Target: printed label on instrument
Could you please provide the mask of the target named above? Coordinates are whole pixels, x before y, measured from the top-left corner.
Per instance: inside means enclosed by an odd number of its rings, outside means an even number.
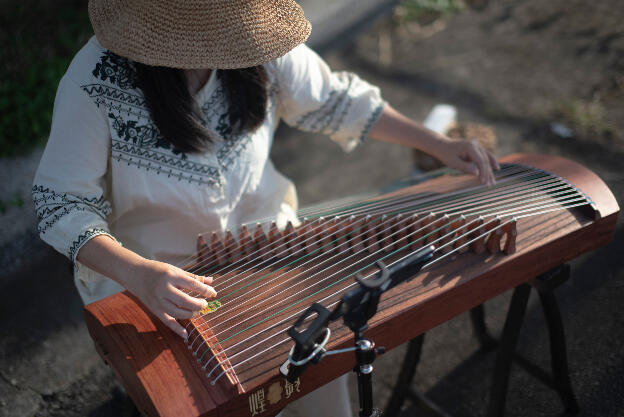
[[[207,314],[211,313],[215,311],[219,308],[221,307],[221,303],[217,300],[213,300],[215,301],[209,301],[206,307],[199,312],[202,314]]]
[[[269,387],[268,391],[267,398],[270,404],[277,404],[282,398],[282,387],[280,383],[279,382],[275,382]]]
[[[265,393],[263,387],[253,393],[249,397],[249,403],[251,415],[252,417],[266,411],[265,398]]]
[[[248,396],[250,413],[251,417],[258,415],[266,411],[267,401],[271,405],[277,404],[284,398],[288,399],[296,392],[300,392],[300,380],[299,378],[292,384],[285,380],[283,386],[280,381],[275,382],[270,385],[266,393],[263,387],[254,392]]]
[[[293,393],[294,392],[300,392],[300,378],[296,378],[298,379],[292,384],[286,380],[285,381],[285,388],[284,386],[285,394],[286,398],[290,398],[290,397]]]

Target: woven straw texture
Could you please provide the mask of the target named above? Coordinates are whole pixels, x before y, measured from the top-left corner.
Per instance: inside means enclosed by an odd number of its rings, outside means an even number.
[[[117,54],[145,64],[188,69],[208,68],[215,69],[245,68],[266,63],[285,54],[308,38],[312,26],[305,17],[300,6],[291,0],[90,0],[88,5],[90,18],[98,41],[106,48]]]

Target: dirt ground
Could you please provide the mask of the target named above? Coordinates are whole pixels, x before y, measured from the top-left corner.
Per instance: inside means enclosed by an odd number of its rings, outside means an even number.
[[[559,154],[581,162],[603,178],[621,203],[624,199],[624,51],[624,4],[617,0],[588,2],[579,0],[497,0],[480,9],[469,9],[425,26],[398,23],[399,16],[388,17],[355,39],[352,45],[324,56],[333,68],[353,70],[382,89],[383,95],[395,108],[420,121],[435,103],[449,103],[457,106],[460,120],[476,121],[494,127],[499,141],[498,155],[521,151]],[[0,416],[123,416],[127,407],[122,388],[94,351],[82,319],[81,305],[70,278],[70,264],[62,257],[40,243],[33,261],[0,281]],[[624,416],[624,267],[624,232],[620,217],[615,242],[573,262],[573,278],[558,291],[566,331],[572,382],[584,416],[609,417]],[[375,188],[408,174],[412,168],[411,156],[400,147],[368,141],[350,154],[342,154],[330,140],[283,127],[278,132],[272,156],[279,169],[297,183],[301,203],[306,204]],[[421,363],[403,411],[404,416],[421,415],[413,400],[415,391],[424,392],[454,416],[482,416],[485,412],[494,355],[480,353],[465,314],[427,333]],[[513,368],[507,404],[507,416],[559,416],[562,409],[555,394],[520,369]],[[548,339],[539,307],[532,297],[518,350],[543,366],[548,366]],[[399,348],[376,361],[375,388],[377,405],[382,406],[389,395],[404,348]],[[509,299],[507,293],[486,303],[487,322],[496,335],[501,329]],[[45,275],[38,285],[31,285],[31,278]]]

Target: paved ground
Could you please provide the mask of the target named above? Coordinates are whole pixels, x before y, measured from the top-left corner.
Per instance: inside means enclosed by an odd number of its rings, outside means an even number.
[[[514,2],[501,0],[480,12],[467,12],[444,24],[411,35],[393,28],[390,20],[358,37],[353,45],[325,56],[335,69],[352,69],[382,88],[384,95],[393,105],[412,117],[422,119],[434,103],[449,102],[458,105],[460,118],[484,122],[494,126],[500,140],[499,155],[517,151],[536,151],[570,156],[595,170],[610,186],[620,202],[624,196],[624,177],[622,144],[606,137],[586,135],[565,139],[553,135],[547,128],[551,112],[546,110],[554,98],[590,100],[594,91],[605,91],[604,80],[614,74],[609,49],[604,53],[590,52],[580,56],[574,43],[563,35],[545,32],[538,13],[530,13],[541,2],[531,1]],[[126,406],[122,388],[94,352],[82,319],[82,307],[70,277],[70,263],[37,240],[22,239],[13,226],[19,222],[26,224],[26,234],[33,234],[28,198],[22,209],[11,206],[2,218],[2,253],[4,260],[0,289],[0,416],[122,416]],[[584,416],[624,417],[624,314],[621,307],[624,296],[624,232],[620,221],[614,243],[574,261],[573,277],[559,292],[568,343],[572,382]],[[377,187],[408,173],[412,165],[408,154],[399,147],[370,142],[346,156],[333,143],[323,138],[283,128],[279,131],[272,157],[280,169],[297,183],[303,204]],[[424,392],[456,416],[484,415],[493,354],[480,354],[465,314],[427,333],[422,362],[411,390]],[[514,368],[507,405],[507,416],[559,416],[562,409],[555,395],[521,370]],[[547,367],[547,339],[539,307],[533,298],[520,340],[520,352]],[[402,353],[401,347],[379,359],[375,378],[376,402],[381,405],[388,397]],[[28,174],[17,175],[8,161],[1,161],[2,194],[27,191]],[[488,323],[496,334],[501,328],[509,297],[507,293],[487,303]],[[419,415],[411,400],[406,401],[403,416]],[[594,21],[596,32],[605,30],[607,19]],[[562,24],[572,14],[564,8],[564,17],[554,20]],[[12,163],[31,166],[35,157]],[[380,49],[390,36],[392,51]],[[28,254],[17,258],[6,253]],[[537,28],[527,34],[525,28]],[[556,52],[556,66],[551,59]]]

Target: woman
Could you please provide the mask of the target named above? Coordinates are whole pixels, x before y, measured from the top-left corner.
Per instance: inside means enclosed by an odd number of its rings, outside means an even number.
[[[296,199],[293,184],[276,171],[268,157],[274,131],[280,119],[302,129],[326,134],[348,151],[366,137],[396,143],[428,152],[448,165],[479,176],[483,183],[493,184],[492,168],[499,169],[494,157],[475,142],[456,142],[430,131],[397,112],[382,100],[378,89],[349,73],[332,73],[325,63],[303,43],[312,29],[299,6],[291,0],[189,0],[174,2],[89,0],[89,12],[95,35],[75,57],[58,87],[50,136],[34,181],[33,191],[42,239],[74,261],[76,285],[84,302],[88,304],[125,288],[137,296],[169,328],[184,338],[187,331],[175,320],[192,317],[216,294],[210,277],[200,277],[176,267],[193,251],[198,231],[234,229],[245,222],[273,216],[281,224],[295,217]],[[344,399],[344,386],[329,390]],[[348,404],[342,406],[338,415],[349,415]]]

